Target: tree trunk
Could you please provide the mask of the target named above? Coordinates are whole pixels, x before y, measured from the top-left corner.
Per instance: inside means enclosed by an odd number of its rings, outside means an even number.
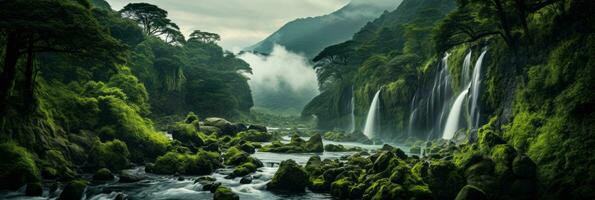
[[[2,72],[0,75],[0,116],[5,114],[8,104],[8,99],[9,93],[13,85],[16,75],[16,67],[19,56],[19,37],[18,33],[13,32],[9,33],[6,39],[6,43],[4,61],[4,67]]]
[[[501,0],[493,0],[494,3],[497,10],[502,28],[504,31],[505,38],[504,38],[506,42],[511,48],[515,48],[515,47],[512,41],[511,30],[511,28],[506,17],[506,13],[504,12]]]
[[[35,86],[33,74],[33,61],[34,57],[33,52],[33,47],[32,38],[30,38],[27,45],[27,56],[25,74],[25,80],[23,93],[23,97],[25,109],[29,111],[34,110],[36,106],[34,100],[34,90]]]

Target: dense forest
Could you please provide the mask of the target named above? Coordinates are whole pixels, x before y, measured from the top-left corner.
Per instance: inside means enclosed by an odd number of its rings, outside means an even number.
[[[38,196],[57,199],[415,199],[595,199],[595,156],[591,147],[595,145],[595,13],[595,0],[404,0],[365,25],[349,40],[325,48],[313,58],[320,92],[304,109],[299,117],[282,117],[254,112],[249,77],[253,72],[250,65],[216,43],[222,39],[219,34],[196,30],[186,37],[164,9],[148,3],[132,3],[115,12],[105,0],[13,0],[0,3],[0,198],[17,199]]]

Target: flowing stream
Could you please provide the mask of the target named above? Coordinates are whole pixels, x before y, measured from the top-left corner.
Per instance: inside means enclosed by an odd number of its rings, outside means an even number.
[[[214,195],[208,191],[202,191],[202,184],[193,182],[200,176],[183,176],[185,180],[179,180],[177,176],[167,175],[157,175],[144,172],[144,167],[138,167],[133,169],[127,170],[133,174],[144,176],[144,180],[134,183],[118,183],[118,177],[116,180],[100,184],[92,182],[87,188],[84,199],[93,200],[112,200],[120,193],[124,194],[131,200],[149,199],[166,200],[172,199],[181,200],[212,199]],[[281,161],[292,159],[304,166],[311,156],[318,155],[323,159],[339,159],[342,157],[351,155],[357,152],[335,152],[313,153],[303,153],[287,154],[263,152],[256,152],[253,156],[261,160],[265,166],[252,174],[253,180],[251,184],[240,184],[240,178],[226,179],[225,176],[231,172],[232,168],[223,168],[218,170],[210,176],[217,179],[217,181],[230,188],[244,200],[281,199],[299,200],[304,199],[333,199],[329,193],[314,193],[306,189],[305,193],[293,194],[289,195],[269,192],[266,188],[266,183],[271,180]],[[0,192],[0,199],[25,199],[29,200],[56,199],[60,192],[60,190],[50,195],[46,184],[43,197],[28,197],[24,196],[24,188],[16,192]],[[336,142],[323,140],[323,144],[340,144],[346,147],[359,147],[365,150],[375,150],[381,148],[381,145],[367,145],[359,143],[345,142]],[[288,143],[289,137],[285,137],[283,142]],[[90,179],[92,175],[88,174],[83,176]],[[402,149],[408,153],[408,149]]]

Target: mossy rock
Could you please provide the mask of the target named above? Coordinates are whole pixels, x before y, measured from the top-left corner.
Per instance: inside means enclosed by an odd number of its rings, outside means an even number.
[[[236,147],[231,147],[233,148],[228,149],[226,153],[224,154],[223,155],[224,160],[224,164],[229,165],[239,165],[248,161],[250,156],[249,154],[243,151]]]
[[[242,177],[247,175],[256,171],[258,167],[254,164],[252,162],[248,162],[241,165],[235,167],[232,173],[234,177]]]
[[[204,141],[200,134],[198,133],[196,128],[195,126],[191,124],[181,123],[176,123],[175,125],[171,126],[168,128],[168,132],[172,134],[172,138],[175,140],[180,141],[184,146],[195,147],[199,147],[204,145]]]
[[[0,189],[4,189],[15,190],[28,183],[34,183],[39,182],[40,178],[40,173],[37,167],[33,157],[25,148],[19,146],[14,143],[4,143],[0,145],[0,167]]]
[[[75,180],[77,181],[72,181],[67,184],[66,185],[63,190],[58,199],[59,200],[78,200],[82,199],[85,193],[85,190],[87,186],[87,182],[82,180]]]
[[[413,146],[415,147],[411,147],[409,151],[411,154],[421,154],[421,147],[417,146]]]
[[[298,164],[294,161],[290,159],[282,162],[281,163],[278,170],[274,175],[272,179],[267,185],[267,190],[278,191],[284,191],[303,192],[305,188],[308,184],[308,175],[306,171]]]
[[[253,130],[249,128],[249,130],[238,133],[237,136],[238,137],[246,141],[255,142],[268,142],[272,139],[272,135],[267,133],[266,131],[262,132],[263,131]]]
[[[331,195],[335,197],[337,197],[343,199],[349,198],[351,188],[354,184],[353,182],[346,179],[340,179],[331,183],[330,190]]]
[[[250,154],[254,154],[256,151],[256,147],[250,143],[244,143],[239,146],[239,150],[240,149],[245,152]]]
[[[435,199],[454,199],[458,192],[465,184],[465,179],[458,170],[452,161],[439,160],[437,161],[432,161],[428,167],[427,177],[424,177],[425,182],[427,183]]]
[[[228,188],[223,186],[218,186],[214,193],[213,200],[238,200],[240,199],[238,195],[234,193],[231,189]]]
[[[150,168],[150,172],[160,174],[177,174],[175,173],[190,175],[207,175],[212,173],[217,168],[221,167],[221,163],[219,161],[219,154],[214,152],[207,152],[202,150],[195,154],[184,154],[173,152],[169,152],[164,155],[157,158],[155,164]]]
[[[499,144],[505,144],[505,141],[498,135],[493,131],[492,130],[485,127],[483,127],[478,131],[479,139],[479,143],[480,147],[483,152],[490,152],[489,150],[493,147]]]
[[[494,173],[495,165],[493,161],[488,159],[487,159],[482,160],[482,161],[470,166],[469,168],[465,169],[465,176],[467,177],[474,176],[489,175],[493,175]]]
[[[93,176],[93,180],[96,181],[110,181],[114,179],[114,176],[110,170],[106,168],[102,168],[102,169],[97,170]]]
[[[311,179],[310,183],[308,186],[309,189],[314,192],[328,192],[330,188],[329,189],[329,184],[327,184],[323,178],[315,178]]]
[[[380,153],[376,159],[373,164],[373,168],[376,173],[386,170],[389,165],[391,160],[396,157],[391,151],[384,151]]]
[[[131,165],[129,160],[130,154],[128,150],[127,146],[123,141],[117,140],[110,141],[103,143],[97,139],[96,140],[90,152],[88,164],[89,167],[97,169],[102,168],[107,168],[113,170],[119,170],[127,168]]]
[[[455,199],[456,200],[486,200],[488,199],[484,191],[483,191],[477,187],[476,187],[472,185],[466,185],[459,191]]]
[[[434,199],[432,193],[427,185],[413,185],[408,188],[408,192],[411,197],[410,196],[411,199],[420,200],[430,200]]]
[[[339,145],[332,144],[328,144],[324,146],[325,151],[330,152],[344,152],[348,150],[342,145],[338,144]]]
[[[320,134],[316,134],[312,136],[311,136],[307,142],[305,143],[304,147],[307,152],[324,152],[324,146],[322,140],[322,138]]]
[[[319,173],[321,169],[320,169],[322,166],[322,162],[320,156],[315,155],[315,156],[310,157],[306,164],[305,169],[311,176]]]

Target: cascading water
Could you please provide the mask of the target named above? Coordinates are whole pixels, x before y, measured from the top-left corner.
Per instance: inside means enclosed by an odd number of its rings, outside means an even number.
[[[452,139],[459,127],[459,122],[460,116],[462,112],[463,102],[469,91],[470,85],[468,85],[465,90],[462,91],[456,99],[450,111],[447,119],[446,124],[442,138],[448,140]]]
[[[478,59],[475,66],[473,73],[471,85],[471,105],[470,114],[472,122],[472,124],[471,128],[476,129],[477,129],[479,125],[480,109],[478,106],[479,100],[480,91],[481,77],[481,69],[484,57],[487,51],[488,50],[484,50]]]
[[[448,69],[447,61],[450,54],[446,52],[434,74],[433,81],[428,83],[432,83],[431,85],[423,84],[418,90],[415,95],[411,106],[408,127],[408,135],[411,136],[425,134],[427,138],[437,137],[441,134],[445,116],[447,111],[447,104],[450,102],[452,94],[451,81],[450,75]]]
[[[372,101],[368,112],[364,129],[364,135],[370,139],[375,138],[375,135],[379,130],[378,126],[379,118],[380,105],[379,100],[380,92],[382,91],[382,87],[381,89],[377,91]]]
[[[461,83],[468,83],[470,80],[469,74],[470,70],[471,61],[472,51],[469,51],[465,57],[464,59],[461,76]],[[465,86],[467,85],[462,85]]]
[[[470,92],[470,96],[471,108],[469,109],[472,122],[467,128],[477,128],[479,121],[479,110],[478,106],[480,84],[481,68],[482,64],[486,51],[484,50],[476,62],[473,72],[472,78],[468,82],[465,88],[458,96],[452,106],[449,113],[444,131],[441,138],[449,140],[453,138],[455,134],[460,128],[460,123],[459,123],[463,109],[463,103],[467,97]],[[463,73],[465,73],[465,65],[463,68]],[[470,53],[467,55],[470,57]]]
[[[355,132],[355,94],[352,86],[352,95],[350,103],[351,109],[350,122],[349,133],[351,133]]]

